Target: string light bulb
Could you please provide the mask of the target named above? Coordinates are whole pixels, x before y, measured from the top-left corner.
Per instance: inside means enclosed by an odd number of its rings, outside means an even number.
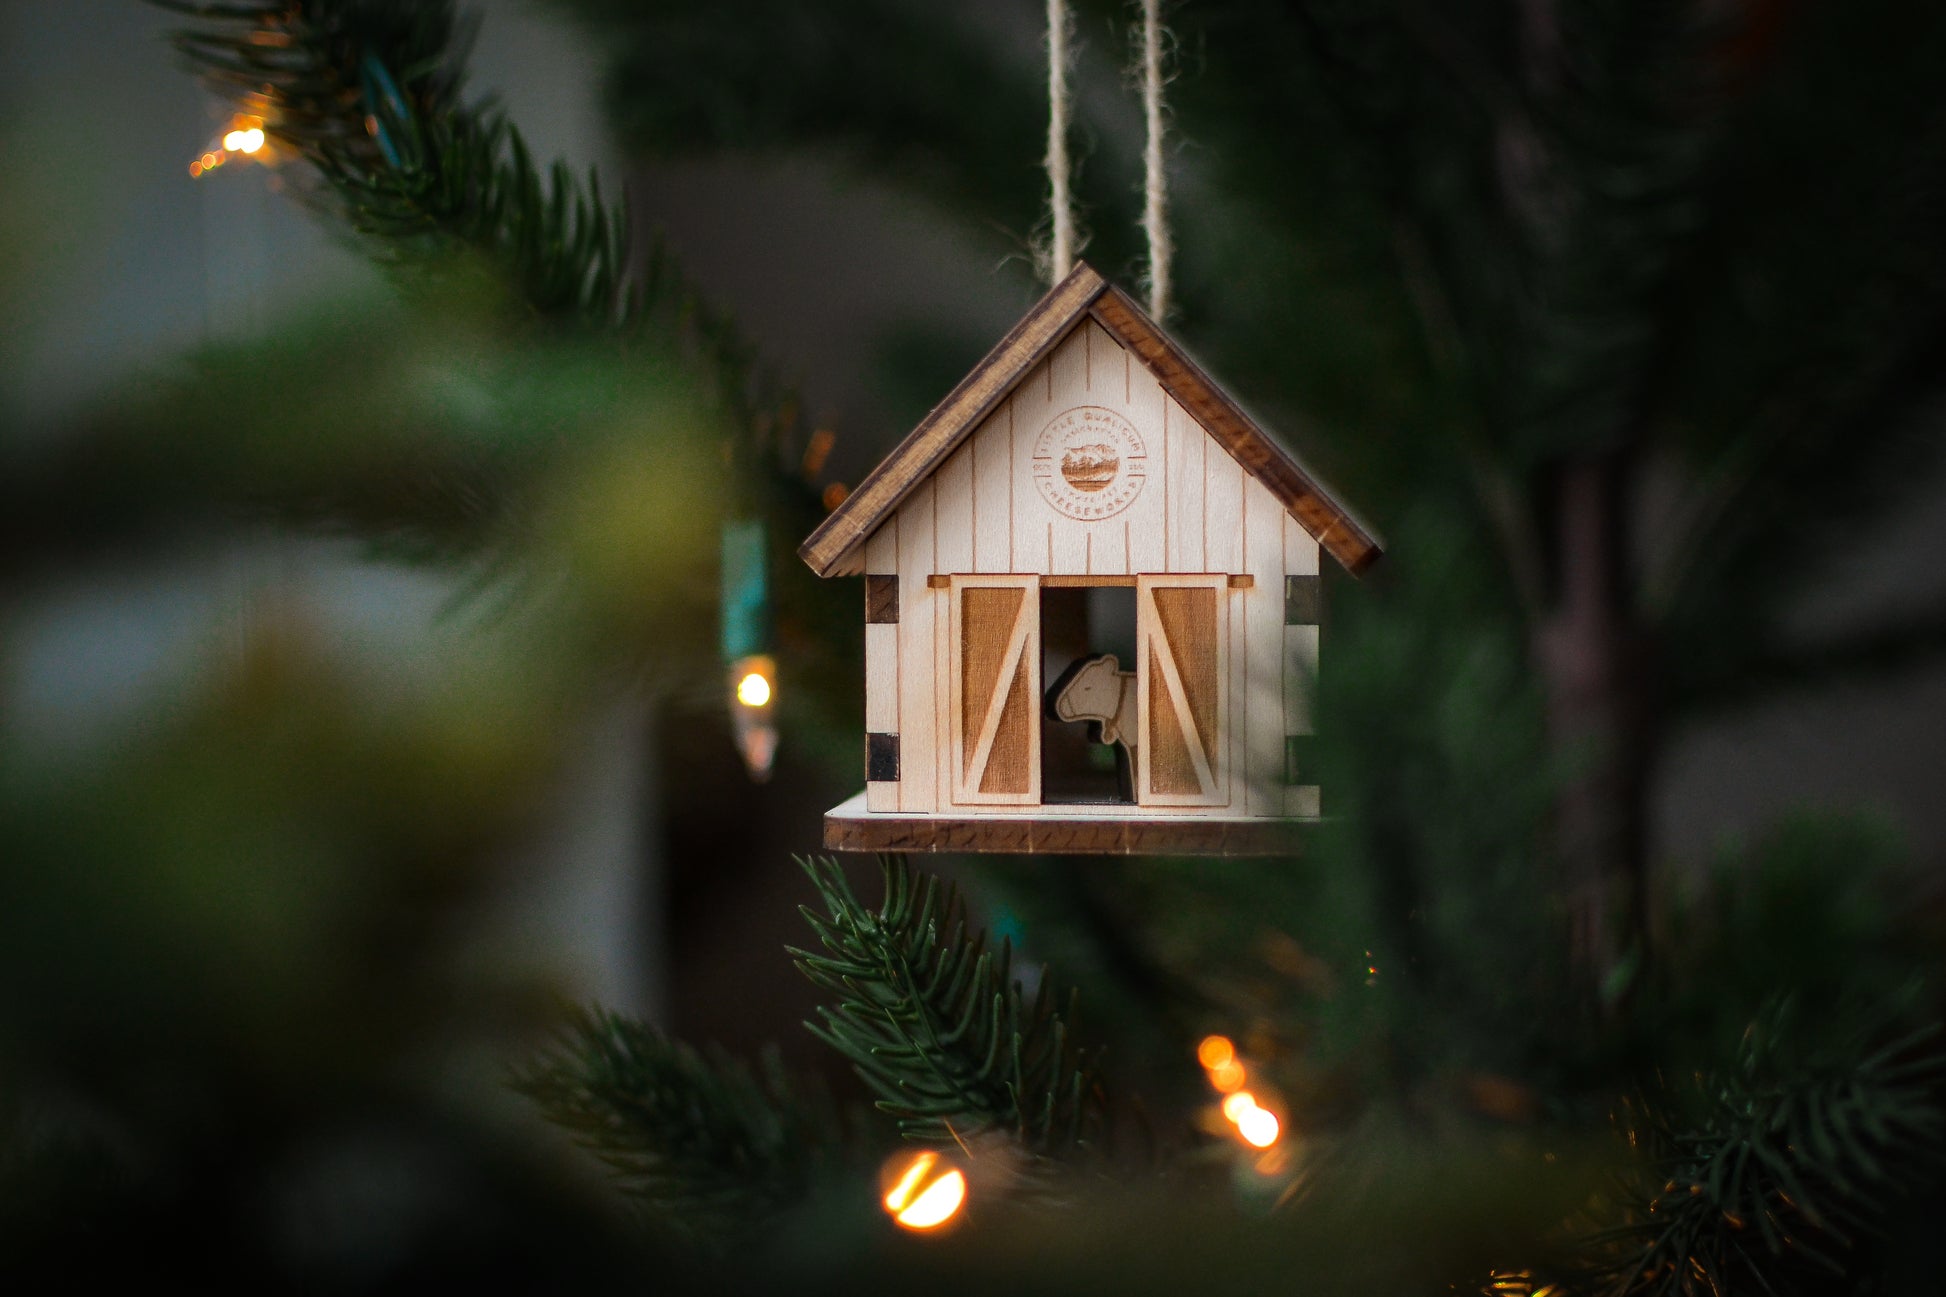
[[[887,1177],[891,1183],[883,1198],[884,1209],[902,1227],[913,1232],[928,1232],[946,1225],[958,1216],[967,1198],[967,1184],[964,1172],[946,1163],[937,1152],[924,1151],[901,1163],[897,1160],[887,1164]]]
[[[772,645],[766,528],[760,519],[725,520],[721,536],[721,659],[726,665],[726,691],[735,744],[752,782],[765,783],[772,772],[779,741],[776,713],[778,681],[776,661],[766,652]]]
[[[1212,1034],[1202,1040],[1197,1049],[1197,1059],[1204,1068],[1212,1088],[1224,1096],[1220,1104],[1221,1115],[1243,1142],[1259,1150],[1269,1150],[1280,1138],[1282,1123],[1275,1113],[1262,1105],[1252,1091],[1244,1088],[1248,1073],[1230,1038]]]
[[[1237,1055],[1234,1044],[1227,1036],[1211,1035],[1201,1040],[1197,1052],[1198,1061],[1204,1068],[1212,1087],[1222,1094],[1232,1094],[1241,1090],[1247,1081],[1247,1072]]]
[[[765,782],[771,773],[777,747],[778,735],[774,717],[776,697],[776,662],[767,654],[749,654],[734,661],[728,672],[732,698],[731,709],[736,742],[752,780]]]
[[[768,704],[772,695],[772,688],[767,678],[761,672],[753,670],[743,676],[737,686],[737,701],[743,705],[752,708],[761,708]]]
[[[206,146],[205,150],[188,165],[191,177],[199,177],[225,165],[233,156],[243,156],[268,165],[276,160],[261,117],[254,114],[238,113]]]
[[[1281,1124],[1275,1114],[1264,1108],[1253,1105],[1236,1118],[1235,1123],[1239,1136],[1253,1147],[1265,1150],[1276,1143],[1280,1133]]]

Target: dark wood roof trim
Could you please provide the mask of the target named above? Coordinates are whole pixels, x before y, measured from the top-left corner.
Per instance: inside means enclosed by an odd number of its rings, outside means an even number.
[[[824,848],[836,851],[970,852],[1026,854],[1296,856],[1303,854],[1305,834],[1318,821],[1295,819],[1223,819],[1210,817],[1093,819],[954,818],[884,814],[841,814],[842,806],[824,817]]]
[[[799,556],[821,576],[854,574],[863,570],[862,542],[894,512],[911,488],[935,471],[1026,374],[1064,338],[1072,325],[1086,313],[1145,362],[1165,389],[1351,573],[1360,574],[1383,553],[1378,538],[1236,404],[1126,294],[1108,283],[1083,262],[1048,293],[799,547]]]
[[[801,545],[797,553],[820,577],[862,571],[862,556],[852,553],[896,508],[909,489],[941,465],[962,440],[1008,395],[1015,383],[1059,343],[1072,325],[1108,286],[1099,274],[1084,263],[1078,263],[1069,276],[1049,292]]]
[[[1090,305],[1088,313],[1122,344],[1137,354],[1156,375],[1160,383],[1250,473],[1262,483],[1334,558],[1353,574],[1361,573],[1382,555],[1377,537],[1317,482],[1288,452],[1249,417],[1122,291],[1109,285]]]

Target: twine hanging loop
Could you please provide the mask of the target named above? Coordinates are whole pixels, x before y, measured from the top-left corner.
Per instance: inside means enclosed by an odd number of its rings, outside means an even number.
[[[1072,269],[1075,250],[1075,223],[1071,186],[1071,163],[1068,147],[1070,96],[1068,77],[1071,54],[1072,19],[1066,0],[1047,0],[1049,128],[1045,163],[1050,185],[1051,235],[1048,270],[1051,284],[1065,279]]]
[[[1146,125],[1145,162],[1145,199],[1142,223],[1148,242],[1149,311],[1156,320],[1163,320],[1170,307],[1173,243],[1168,221],[1167,184],[1163,145],[1165,129],[1164,86],[1164,44],[1159,13],[1160,0],[1139,0],[1142,12],[1138,65]]]

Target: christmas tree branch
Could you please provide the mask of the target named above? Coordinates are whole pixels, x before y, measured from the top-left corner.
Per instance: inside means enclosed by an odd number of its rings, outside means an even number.
[[[464,59],[472,25],[460,21],[451,0],[385,3],[368,0],[246,0],[218,5],[175,0],[151,1],[196,21],[173,41],[212,89],[258,117],[274,143],[310,164],[329,187],[340,215],[399,268],[441,267],[456,252],[474,252],[507,276],[524,303],[541,317],[599,326],[626,321],[636,310],[626,277],[628,238],[623,211],[605,202],[592,173],[584,188],[560,162],[543,178],[517,129],[498,110],[463,102]]]
[[[659,1226],[714,1247],[764,1224],[808,1194],[820,1166],[839,1161],[840,1124],[830,1104],[800,1099],[773,1061],[761,1077],[721,1053],[705,1053],[669,1040],[643,1024],[612,1013],[583,1010],[570,1019],[553,1050],[516,1078],[515,1087],[615,1171],[624,1191],[644,1207]]]
[[[1827,1057],[1807,1056],[1791,1047],[1803,1030],[1787,1000],[1771,1004],[1745,1032],[1732,1069],[1719,1076],[1696,1075],[1694,1096],[1701,1108],[1685,1110],[1680,1089],[1630,1106],[1628,1137],[1656,1160],[1648,1172],[1653,1187],[1627,1192],[1626,1222],[1589,1240],[1592,1254],[1604,1258],[1593,1274],[1592,1291],[1625,1295],[1794,1290],[1789,1277],[1822,1274],[1821,1287],[1848,1275],[1847,1256],[1894,1202],[1917,1188],[1946,1146],[1946,1112],[1938,1101],[1946,1064],[1931,1027],[1905,1033],[1874,1050],[1858,1042]]]
[[[273,143],[309,164],[323,182],[330,206],[394,270],[410,276],[453,274],[457,258],[472,257],[510,285],[518,301],[539,320],[627,336],[656,335],[672,354],[698,356],[709,371],[738,432],[734,453],[740,467],[756,471],[767,459],[781,470],[795,467],[800,453],[796,395],[758,362],[755,349],[727,316],[706,306],[659,242],[646,252],[638,281],[631,273],[629,224],[623,204],[606,199],[593,171],[583,185],[560,161],[542,172],[519,131],[497,108],[463,98],[465,61],[475,23],[460,17],[453,0],[238,0],[220,4],[150,0],[193,21],[174,42],[212,90],[259,118]],[[810,515],[811,495],[799,485],[800,511]]]
[[[1011,974],[1010,947],[989,952],[985,935],[969,932],[958,892],[931,877],[916,881],[902,856],[881,857],[886,899],[876,911],[857,901],[835,860],[802,861],[828,912],[803,911],[827,953],[793,950],[806,977],[838,996],[811,1031],[845,1055],[909,1138],[943,1143],[997,1130],[1010,1135],[1037,1158],[1064,1158],[1092,1145],[1102,1110],[1102,1083],[1070,1039],[1074,1000],[1063,1015],[1045,976],[1031,1002]]]

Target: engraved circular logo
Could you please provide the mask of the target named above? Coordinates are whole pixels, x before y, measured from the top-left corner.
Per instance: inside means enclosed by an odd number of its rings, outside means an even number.
[[[1139,495],[1146,477],[1146,449],[1134,426],[1120,414],[1099,406],[1080,406],[1056,414],[1036,441],[1032,458],[1032,473],[1041,494],[1055,510],[1083,522],[1104,519],[1124,511]]]

